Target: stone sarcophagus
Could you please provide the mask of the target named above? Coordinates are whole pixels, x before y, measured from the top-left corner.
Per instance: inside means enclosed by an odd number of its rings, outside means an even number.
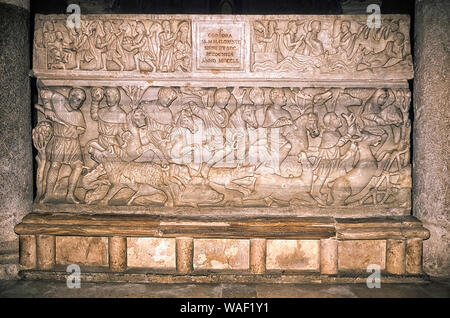
[[[70,27],[63,15],[37,15],[34,41],[33,75],[38,79],[39,101],[35,106],[38,120],[33,132],[33,142],[37,151],[36,194],[34,209],[16,228],[21,244],[21,260],[24,277],[63,277],[66,264],[80,264],[87,278],[101,280],[125,279],[143,281],[272,281],[333,280],[348,272],[364,271],[373,263],[393,277],[406,274],[412,277],[421,273],[422,240],[428,238],[428,231],[411,215],[410,114],[411,94],[406,81],[414,76],[409,39],[409,16],[385,15],[379,28],[367,26],[366,16],[290,16],[83,15],[80,24]]]

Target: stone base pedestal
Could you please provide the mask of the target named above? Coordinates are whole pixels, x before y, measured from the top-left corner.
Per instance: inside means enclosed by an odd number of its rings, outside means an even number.
[[[371,272],[366,271],[374,265],[381,270],[382,282],[416,281],[425,279],[421,272],[422,240],[429,238],[429,233],[416,218],[410,216],[398,217],[343,219],[328,217],[220,217],[205,219],[200,216],[127,215],[105,215],[54,213],[31,213],[15,229],[21,240],[20,249],[21,261],[24,269],[20,274],[23,279],[51,279],[64,280],[67,274],[66,267],[70,264],[78,264],[86,281],[117,281],[170,283],[193,282],[201,283],[222,282],[262,282],[285,283],[318,282],[345,282],[364,283]]]

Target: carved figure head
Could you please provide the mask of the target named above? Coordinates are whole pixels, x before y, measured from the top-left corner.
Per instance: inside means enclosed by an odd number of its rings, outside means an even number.
[[[136,127],[141,128],[147,125],[147,118],[145,113],[142,109],[138,108],[137,108],[133,111],[132,116],[132,118],[131,119],[134,125],[136,125]]]
[[[394,39],[395,44],[400,45],[402,45],[404,43],[405,37],[402,32],[397,32],[395,35],[395,41]]]
[[[215,105],[221,108],[225,108],[227,105],[231,96],[231,94],[227,89],[223,88],[220,88],[216,90],[214,95]]]
[[[46,21],[44,24],[44,32],[53,32],[54,30],[54,26],[53,22],[49,21]]]
[[[260,88],[252,88],[249,94],[249,97],[251,101],[252,101],[254,105],[263,105],[264,103],[264,91]]]
[[[83,89],[79,88],[72,88],[69,93],[68,101],[71,108],[75,110],[79,109],[83,104],[86,98],[86,95]]]
[[[171,32],[171,26],[169,21],[168,20],[164,20],[162,23],[162,25],[164,32]]]
[[[340,29],[342,33],[347,33],[350,29],[351,24],[350,21],[346,20],[343,20],[341,24]]]
[[[51,101],[53,94],[54,93],[50,90],[46,89],[42,89],[41,91],[40,89],[40,94],[42,102],[44,105],[48,105]]]
[[[119,89],[115,87],[109,87],[105,89],[106,102],[108,106],[108,107],[112,107],[118,105],[121,97]]]
[[[323,118],[323,122],[326,128],[327,128],[334,131],[341,127],[342,127],[342,122],[341,118],[335,113],[333,112],[329,112],[325,114]]]
[[[186,128],[192,133],[194,133],[196,129],[192,113],[190,109],[186,108],[181,111],[179,116],[177,120],[177,126],[184,128]]]
[[[169,87],[162,87],[158,92],[158,100],[162,106],[167,107],[169,107],[172,103],[177,97],[177,95],[176,91]]]
[[[289,21],[288,26],[288,32],[292,34],[296,34],[298,30],[298,27],[295,21]]]
[[[311,26],[311,31],[315,33],[317,33],[321,31],[321,22],[317,20],[315,20],[311,23],[310,28]]]
[[[145,33],[145,28],[144,24],[140,21],[138,21],[136,25],[136,32],[139,34]]]
[[[277,24],[275,20],[270,20],[268,24],[268,33],[270,37],[275,31],[277,27]]]
[[[375,92],[374,97],[374,101],[380,106],[384,105],[388,98],[388,94],[387,90],[383,89],[379,89]]]
[[[270,98],[271,100],[274,105],[282,106],[286,105],[287,99],[284,92],[282,88],[273,88],[270,93]]]

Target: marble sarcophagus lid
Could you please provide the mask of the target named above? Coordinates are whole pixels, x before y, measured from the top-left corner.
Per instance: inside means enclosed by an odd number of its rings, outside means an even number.
[[[259,241],[273,237],[317,240],[317,247],[306,248],[313,259],[319,257],[320,239],[346,240],[335,222],[336,218],[385,218],[381,229],[391,226],[401,232],[397,236],[388,231],[375,237],[380,240],[382,253],[386,253],[387,240],[423,239],[427,235],[420,223],[408,223],[411,207],[410,124],[409,113],[411,98],[407,80],[414,77],[409,38],[409,16],[385,15],[379,28],[368,26],[367,16],[290,16],[83,15],[79,25],[70,27],[65,15],[37,15],[35,24],[33,74],[38,79],[39,101],[35,106],[38,120],[32,134],[37,153],[36,194],[33,217],[24,220],[15,230],[26,236],[79,235],[109,237],[109,258],[116,243],[127,251],[127,237],[170,236],[177,239],[171,246],[184,257],[179,262],[194,263],[184,253],[196,254],[195,249],[210,245],[190,242],[192,237],[250,239],[249,256],[243,258],[244,268],[252,268],[252,251],[267,252],[268,244]],[[106,229],[88,232],[98,222],[85,220],[74,228],[51,227],[48,223],[62,225],[53,219],[36,220],[49,214],[59,218],[106,216],[115,224],[114,215],[129,226],[140,226],[136,214],[150,218],[156,232],[148,233]],[[296,228],[292,236],[279,229],[270,235],[251,227],[276,219]],[[252,230],[217,231],[230,218],[244,219]],[[190,230],[163,232],[164,217],[181,218],[168,223]],[[237,242],[223,248],[224,253],[243,249]],[[416,235],[403,229],[413,224]],[[263,262],[280,258],[273,253]],[[362,234],[353,238],[371,239]],[[33,246],[37,237],[26,242]],[[335,240],[330,250],[338,249]],[[311,225],[304,217],[313,218]]]

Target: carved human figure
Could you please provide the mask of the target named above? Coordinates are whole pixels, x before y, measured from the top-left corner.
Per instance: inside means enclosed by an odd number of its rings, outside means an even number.
[[[278,36],[276,32],[277,24],[275,20],[270,20],[267,26],[267,30],[261,22],[255,22],[254,26],[255,34],[255,40],[258,44],[260,52],[269,53],[276,53],[278,46]]]
[[[174,45],[177,35],[172,32],[171,27],[170,21],[166,20],[162,22],[163,32],[159,33],[160,50],[159,69],[162,72],[174,72],[174,62],[173,57],[174,49]]]
[[[317,38],[321,30],[321,21],[315,20],[311,22],[309,31],[306,35],[305,39],[302,43],[298,49],[298,53],[308,56],[318,56],[324,54],[324,48],[322,42]]]
[[[319,146],[317,159],[314,165],[314,172],[316,178],[312,185],[311,194],[319,203],[324,205],[327,204],[328,194],[328,187],[324,187],[324,185],[336,179],[341,173],[345,173],[345,169],[343,169],[343,161],[347,159],[352,159],[354,148],[346,153],[345,156],[341,152],[344,145],[351,140],[354,130],[356,129],[354,125],[355,119],[353,115],[348,116],[348,125],[349,129],[346,135],[342,136],[339,130],[343,124],[342,119],[333,112],[324,114],[323,121],[325,128],[322,134],[321,142]]]
[[[377,53],[371,53],[366,55],[363,59],[357,66],[357,71],[362,71],[367,69],[371,70],[375,68],[383,67],[385,68],[393,66],[403,61],[406,55],[405,40],[403,33],[398,32],[394,34],[394,39],[388,42],[383,50]]]
[[[361,110],[361,119],[362,121],[361,126],[367,131],[373,134],[378,135],[384,135],[384,130],[378,126],[382,125],[386,125],[387,123],[380,115],[382,111],[387,105],[385,105],[388,99],[388,91],[385,89],[377,89],[372,95],[364,104]]]
[[[43,39],[43,45],[47,51],[47,65],[48,69],[63,69],[68,61],[70,54],[66,50],[68,46],[64,41],[63,34],[59,31],[55,31],[55,27],[53,22],[48,21],[44,24]]]
[[[152,138],[152,131],[149,129],[147,115],[141,108],[137,108],[127,115],[128,126],[128,130],[122,133],[123,144],[120,147],[114,146],[115,151],[121,159],[125,161],[149,162],[164,164],[168,163],[163,152],[158,147],[159,145],[154,144],[154,138]]]
[[[228,103],[230,102],[231,94],[226,88],[220,88],[215,91],[214,96],[214,103],[210,106],[203,107],[199,106],[193,102],[189,103],[192,113],[202,119],[204,123],[206,132],[203,148],[203,152],[202,156],[204,160],[202,164],[201,175],[206,179],[208,179],[209,171],[212,166],[224,158],[227,151],[231,151],[226,144],[226,137],[224,134],[224,128],[228,126],[230,114],[227,109]]]
[[[287,28],[283,34],[280,38],[279,43],[280,52],[283,58],[293,57],[299,48],[302,43],[304,43],[303,38],[297,39],[296,36],[298,31],[298,27],[295,21],[289,21],[287,27]]]
[[[88,28],[82,24],[82,26],[78,27],[70,28],[69,36],[72,42],[72,48],[75,52],[76,69],[81,69],[81,62],[88,63],[94,59],[94,55],[91,48],[91,44],[89,41]]]
[[[147,35],[147,32],[144,25],[141,21],[138,21],[136,25],[136,31],[137,35],[133,38],[133,46],[131,46],[130,50],[137,50],[134,56],[137,71],[140,71],[140,62],[144,62],[148,64],[153,72],[157,71],[156,70],[156,57],[151,48],[149,39]]]
[[[143,144],[151,143],[157,146],[166,157],[168,152],[166,146],[168,141],[168,137],[174,123],[173,115],[169,107],[171,106],[178,96],[176,91],[169,87],[163,87],[159,89],[157,96],[158,100],[142,102],[139,107],[144,111],[147,117],[147,131],[148,129],[147,137],[150,141],[143,141]]]
[[[65,198],[67,203],[80,203],[73,194],[83,167],[83,163],[79,136],[85,132],[86,128],[84,117],[80,110],[86,98],[84,90],[77,88],[72,88],[67,98],[60,94],[55,92],[52,97],[52,109],[46,111],[46,117],[52,121],[53,129],[53,136],[49,150],[49,160],[51,163],[47,178],[47,187],[43,202],[48,202],[55,198],[54,194],[56,182],[57,182],[60,169],[63,164],[71,166],[71,172],[68,181],[68,186],[67,193]]]
[[[176,39],[174,47],[175,48],[174,57],[175,57],[174,68],[175,71],[180,71],[187,72],[190,70],[191,62],[191,45],[189,35],[189,25],[186,21],[182,21],[179,26]]]
[[[107,70],[107,61],[112,61],[119,66],[121,71],[123,71],[124,66],[121,60],[122,59],[121,48],[119,44],[118,37],[120,33],[114,33],[114,27],[110,21],[105,21],[104,26],[105,35],[103,38],[99,37],[96,43],[96,48],[100,49],[101,51],[102,62],[103,66],[103,70]]]
[[[279,168],[282,163],[290,151],[292,146],[285,136],[287,131],[286,130],[287,126],[293,125],[291,114],[286,110],[282,108],[287,104],[287,99],[282,88],[273,88],[270,92],[270,97],[272,104],[267,107],[265,111],[265,118],[262,126],[267,129],[268,148],[272,159],[272,168],[278,175],[280,172]]]
[[[100,87],[96,87],[91,90],[92,98],[90,113],[93,120],[98,121],[98,141],[101,146],[106,149],[111,145],[121,146],[123,142],[121,139],[121,134],[127,130],[127,125],[126,114],[120,106],[120,97],[121,97],[119,89],[115,87],[109,87],[104,90]],[[107,107],[99,108],[100,103],[104,97],[106,95],[106,103]]]
[[[333,47],[344,52],[347,59],[351,59],[353,57],[357,35],[356,33],[352,33],[350,29],[351,25],[351,22],[347,20],[343,20],[340,24],[339,32],[334,39]]]

